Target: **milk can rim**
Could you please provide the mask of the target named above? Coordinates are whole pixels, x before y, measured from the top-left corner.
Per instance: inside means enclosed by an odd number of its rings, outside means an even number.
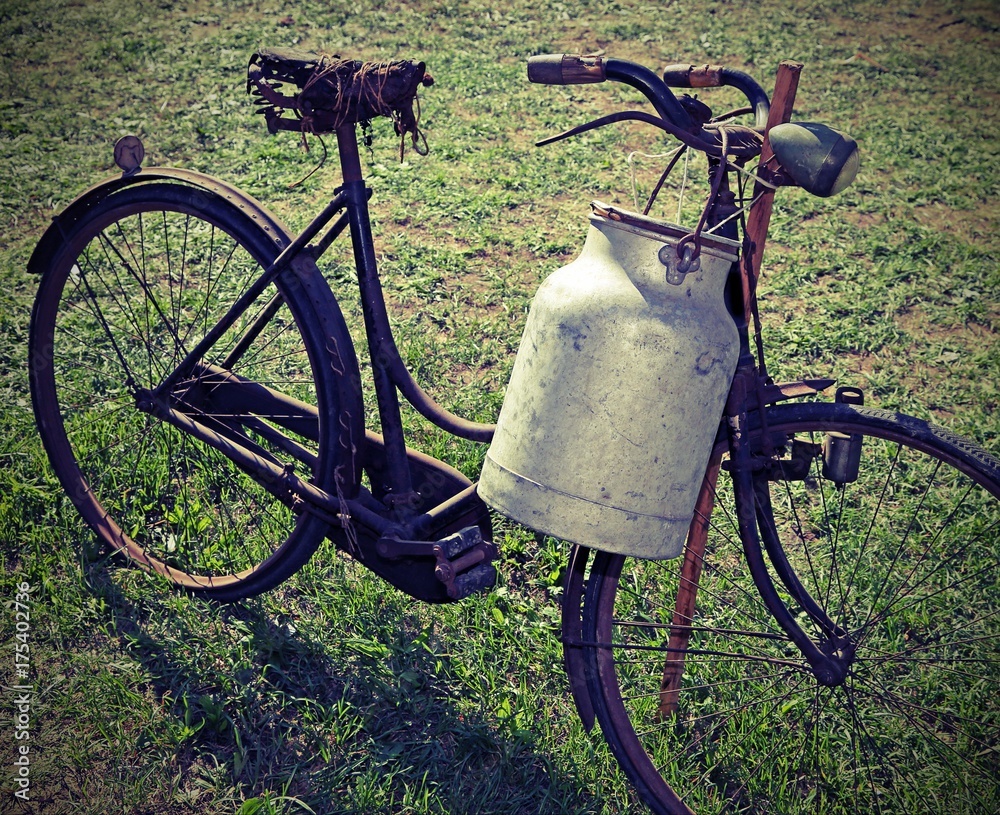
[[[595,200],[591,202],[593,212],[590,216],[590,220],[667,243],[675,243],[692,231],[675,224],[616,207]],[[733,261],[737,260],[740,242],[712,234],[702,233],[701,243],[704,250],[713,250],[717,253],[724,255],[726,259]]]

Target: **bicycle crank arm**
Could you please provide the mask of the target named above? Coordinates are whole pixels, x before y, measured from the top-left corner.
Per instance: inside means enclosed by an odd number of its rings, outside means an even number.
[[[398,527],[380,536],[360,526],[330,527],[327,534],[341,550],[352,556],[357,562],[396,588],[421,602],[438,603],[454,602],[495,585],[497,573],[492,563],[499,553],[495,545],[484,539],[478,526],[467,527],[438,541],[407,540],[393,536],[400,531]],[[349,512],[356,502],[348,501]]]

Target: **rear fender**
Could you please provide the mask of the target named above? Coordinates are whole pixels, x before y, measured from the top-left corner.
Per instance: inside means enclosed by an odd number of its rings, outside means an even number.
[[[61,239],[96,206],[112,195],[126,188],[154,182],[172,181],[191,190],[191,204],[197,208],[200,200],[207,204],[209,192],[224,199],[236,208],[246,211],[274,241],[279,252],[290,243],[289,230],[257,200],[228,183],[198,172],[172,168],[152,168],[140,170],[130,175],[119,175],[100,182],[82,192],[61,212],[55,216],[36,246],[28,263],[28,271],[37,274],[42,272],[61,243]]]

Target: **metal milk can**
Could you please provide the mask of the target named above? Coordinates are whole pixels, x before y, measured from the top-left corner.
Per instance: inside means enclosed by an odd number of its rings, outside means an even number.
[[[688,230],[596,203],[582,255],[547,278],[534,298],[478,489],[480,496],[501,513],[538,531],[593,548],[646,558],[670,558],[681,554],[740,349],[737,327],[724,302],[724,286],[739,245],[732,241],[704,234],[698,270],[680,274],[675,246]]]

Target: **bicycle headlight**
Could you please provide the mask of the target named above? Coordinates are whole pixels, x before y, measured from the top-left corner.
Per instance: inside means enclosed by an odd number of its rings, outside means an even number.
[[[788,176],[799,186],[818,197],[828,197],[839,193],[850,185],[858,172],[860,161],[857,143],[853,138],[823,124],[802,122],[778,124],[769,131],[768,137],[775,156]]]

